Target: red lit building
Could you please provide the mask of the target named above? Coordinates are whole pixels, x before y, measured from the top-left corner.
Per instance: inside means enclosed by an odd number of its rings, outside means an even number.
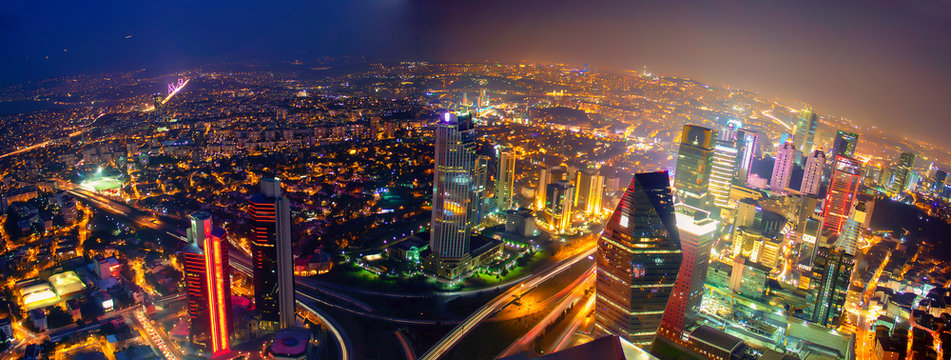
[[[211,216],[206,212],[196,212],[190,216],[191,225],[187,234],[190,244],[184,248],[184,268],[189,302],[188,311],[191,321],[190,340],[215,356],[229,351],[231,327],[231,296],[226,235],[223,229],[212,227]]]
[[[686,335],[688,328],[694,324],[700,312],[700,308],[709,261],[711,247],[716,238],[719,225],[717,221],[710,219],[708,214],[701,210],[678,204],[676,219],[683,259],[669,300],[665,309],[658,333],[672,340],[682,343],[686,343]]]
[[[861,163],[854,159],[840,155],[835,157],[833,164],[833,171],[823,207],[823,212],[824,220],[822,228],[822,232],[831,231],[836,234],[840,233],[847,219],[854,204],[856,195],[861,179]]]

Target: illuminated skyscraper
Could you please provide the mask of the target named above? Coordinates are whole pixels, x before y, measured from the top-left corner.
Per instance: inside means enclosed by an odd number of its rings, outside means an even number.
[[[566,231],[571,225],[572,207],[575,188],[566,180],[560,180],[556,182],[548,185],[547,190],[546,198],[548,202],[545,209],[545,216],[549,227],[553,232],[562,233]]]
[[[805,109],[800,112],[798,121],[793,138],[795,149],[804,154],[809,154],[813,150],[815,135],[818,123],[817,114],[807,109]]]
[[[595,216],[600,215],[601,209],[602,195],[604,191],[604,177],[598,174],[597,170],[589,169],[576,171],[576,178],[575,182],[576,186],[574,193],[573,206],[574,211],[580,211],[589,216]]]
[[[777,148],[773,170],[770,183],[771,191],[782,192],[788,187],[796,157],[797,150],[792,143],[787,141],[788,142],[783,143]]]
[[[910,175],[911,169],[915,161],[916,155],[913,153],[907,152],[901,154],[893,172],[893,182],[890,190],[893,195],[901,194],[907,186]]]
[[[729,207],[729,197],[733,179],[737,171],[736,164],[737,154],[737,150],[734,146],[734,142],[720,139],[717,142],[714,149],[714,154],[709,183],[709,191],[713,198],[713,202],[715,206],[721,209]],[[720,212],[718,208],[717,210],[710,212],[714,218],[720,218]]]
[[[478,211],[479,196],[476,171],[477,159],[474,126],[470,112],[446,113],[444,118],[437,126],[435,140],[435,165],[433,191],[430,247],[432,254],[443,267],[455,269],[463,265],[470,250],[470,239],[474,220],[473,213]],[[458,274],[454,270],[447,273]]]
[[[857,243],[868,224],[870,217],[870,209],[866,202],[862,201],[858,201],[852,209],[850,214],[845,223],[842,231],[835,244],[837,249],[841,250],[852,256],[856,254]]]
[[[495,195],[497,208],[502,211],[513,209],[514,185],[516,162],[516,153],[511,147],[505,146],[498,146],[497,149],[498,160],[497,173],[495,184]]]
[[[854,133],[846,132],[842,130],[838,130],[834,140],[830,158],[834,158],[839,155],[847,157],[853,158],[857,144],[858,135]]]
[[[823,212],[824,222],[822,228],[823,232],[830,230],[837,234],[839,234],[853,206],[861,178],[861,163],[848,157],[839,156],[834,159],[833,167],[833,171],[823,207]]]
[[[826,160],[826,156],[822,151],[817,149],[807,158],[800,190],[801,193],[807,195],[816,195],[819,193],[823,171]]]
[[[490,159],[488,156],[478,155],[473,170],[473,181],[472,185],[474,210],[471,214],[472,219],[471,222],[474,226],[481,224],[487,209],[487,193],[486,189],[488,178],[488,163]]]
[[[196,212],[189,217],[191,225],[187,232],[188,245],[184,249],[184,266],[189,304],[188,311],[191,322],[190,338],[192,342],[202,347],[215,355],[228,351],[230,347],[231,321],[231,302],[230,269],[225,231],[219,228],[213,228],[210,214],[206,212]]]
[[[758,136],[756,133],[749,130],[738,130],[736,136],[735,147],[737,150],[736,166],[737,170],[736,176],[738,181],[745,184],[747,181],[753,159],[758,156]]]
[[[840,250],[834,248],[822,247],[817,251],[812,270],[813,279],[809,282],[817,284],[815,289],[809,292],[811,301],[814,305],[811,316],[811,321],[832,329],[838,325],[839,318],[842,313],[850,281],[854,268],[854,257]]]
[[[716,132],[710,129],[693,125],[685,125],[680,139],[674,184],[674,188],[679,199],[685,204],[705,210],[711,210],[712,200],[709,191],[710,177],[713,163]]]
[[[688,327],[694,324],[699,314],[710,255],[711,247],[716,238],[719,223],[709,218],[705,212],[699,211],[688,211],[694,215],[689,215],[679,209],[676,214],[676,220],[681,246],[683,258],[672,293],[665,310],[661,324],[659,333],[673,340],[682,339]]]
[[[608,222],[598,242],[597,263],[595,326],[597,332],[620,336],[636,344],[648,344],[652,342],[658,329],[682,261],[682,255],[667,172],[636,173]]]
[[[249,210],[251,222],[251,246],[254,281],[255,306],[261,318],[261,329],[274,330],[295,326],[296,314],[294,295],[293,260],[291,251],[290,208],[288,200],[282,196],[280,180],[275,178],[265,178],[260,181],[261,192],[252,196],[249,202]]]
[[[548,186],[549,185],[561,180],[568,180],[567,176],[568,174],[567,170],[563,167],[560,166],[544,167],[540,170],[535,195],[535,209],[543,212],[548,202],[546,198]]]

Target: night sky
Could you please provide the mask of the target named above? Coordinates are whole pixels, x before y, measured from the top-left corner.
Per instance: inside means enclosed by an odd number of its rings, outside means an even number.
[[[0,0],[0,85],[61,75],[147,68],[169,72],[200,64],[251,59],[270,61],[333,55],[361,55],[384,60],[464,60],[568,62],[619,70],[647,68],[653,72],[684,75],[713,84],[745,88],[789,101],[800,100],[814,104],[818,110],[848,117],[864,124],[874,124],[951,147],[951,35],[951,0],[848,0],[826,1],[797,0],[649,1],[402,1],[398,0],[302,1],[96,1],[93,7],[86,1]]]

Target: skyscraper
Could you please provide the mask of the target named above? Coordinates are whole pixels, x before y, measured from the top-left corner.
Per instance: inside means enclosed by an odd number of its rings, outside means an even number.
[[[716,132],[710,129],[694,125],[685,125],[680,139],[674,186],[679,199],[684,203],[707,211],[711,210],[712,201],[709,191],[710,178],[713,161]]]
[[[498,158],[497,174],[495,184],[495,195],[497,208],[501,211],[509,210],[513,208],[514,186],[516,159],[516,153],[511,147],[505,146],[496,147]]]
[[[477,226],[481,224],[486,213],[487,199],[486,185],[488,180],[488,168],[489,156],[478,155],[473,170],[473,180],[472,187],[474,204],[474,208],[471,214],[471,222],[473,226]]]
[[[839,234],[853,206],[861,178],[861,163],[848,157],[839,156],[834,159],[833,170],[823,207],[823,212],[824,222],[822,228],[823,232],[830,230],[837,234]]]
[[[840,250],[834,248],[822,247],[817,250],[812,273],[813,279],[810,283],[818,283],[816,289],[810,293],[810,297],[814,296],[814,307],[811,315],[812,321],[828,328],[833,328],[838,324],[838,320],[842,312],[854,267],[854,257]]]
[[[447,269],[458,269],[465,266],[465,258],[470,250],[470,238],[474,221],[473,213],[478,210],[477,205],[479,199],[476,168],[477,162],[474,127],[470,112],[462,113],[447,113],[437,126],[435,140],[435,163],[430,246],[432,255],[437,259],[441,266]],[[448,270],[445,272],[453,277],[460,275],[459,271]]]
[[[593,169],[584,169],[576,172],[576,178],[575,182],[576,186],[574,193],[574,202],[573,207],[574,211],[580,211],[589,216],[595,216],[600,215],[601,209],[602,195],[604,191],[604,177],[598,174],[598,171]]]
[[[773,170],[770,183],[771,190],[779,192],[783,192],[789,185],[796,156],[797,151],[793,144],[787,141],[788,142],[783,143],[777,148]]]
[[[813,150],[815,135],[818,123],[817,114],[807,109],[803,109],[799,114],[799,116],[793,139],[796,150],[803,154],[809,154]]]
[[[870,217],[869,207],[865,201],[857,201],[852,209],[850,214],[845,223],[841,234],[836,242],[836,248],[843,251],[852,256],[856,255],[856,250],[858,241],[867,224]]]
[[[276,330],[296,325],[296,317],[292,251],[291,253],[290,206],[288,200],[282,196],[280,180],[275,178],[263,178],[260,183],[261,191],[250,198],[249,210],[251,222],[251,240],[252,260],[254,280],[255,306],[261,318],[261,328],[268,330]]]
[[[893,181],[890,190],[893,195],[901,194],[904,190],[908,182],[910,173],[916,157],[914,153],[907,152],[901,154],[893,172]]]
[[[547,201],[545,212],[545,216],[549,227],[553,232],[562,233],[569,228],[571,223],[572,209],[575,189],[568,180],[560,180],[556,182],[548,185],[546,197]]]
[[[807,195],[818,195],[820,188],[823,171],[826,160],[826,156],[822,151],[817,149],[812,152],[808,157],[805,165],[803,177],[800,189],[800,193]]]
[[[842,130],[838,130],[834,140],[830,158],[834,158],[839,155],[847,157],[853,158],[857,144],[858,134],[847,132]]]
[[[679,270],[677,276],[670,299],[667,304],[662,320],[659,333],[673,340],[682,339],[687,328],[694,324],[700,312],[700,308],[709,261],[711,247],[716,238],[719,222],[709,218],[703,211],[688,211],[694,213],[690,216],[683,211],[678,210],[675,216],[681,244],[683,260]]]
[[[535,209],[540,211],[544,210],[547,203],[546,197],[548,185],[556,182],[560,180],[568,180],[567,175],[567,171],[564,167],[558,166],[552,166],[550,167],[545,167],[540,170],[535,195]]]
[[[720,218],[720,209],[728,208],[730,191],[732,187],[732,183],[734,176],[737,172],[736,163],[738,153],[733,141],[720,138],[716,144],[714,150],[714,154],[709,183],[709,189],[712,196],[714,204],[719,210],[710,212],[714,218]]]
[[[736,137],[737,161],[737,174],[736,174],[738,181],[745,184],[747,182],[752,162],[753,159],[758,156],[758,135],[754,132],[750,130],[738,130]]]
[[[668,301],[682,261],[682,255],[667,172],[636,173],[607,224],[598,242],[597,263],[595,326],[598,332],[620,336],[636,344],[648,344],[653,341]]]
[[[188,244],[184,249],[184,266],[189,304],[188,308],[191,324],[190,336],[192,342],[202,347],[215,355],[227,352],[230,347],[231,319],[231,304],[230,269],[225,231],[219,228],[213,228],[210,214],[206,212],[196,212],[189,216],[190,227],[187,231]]]

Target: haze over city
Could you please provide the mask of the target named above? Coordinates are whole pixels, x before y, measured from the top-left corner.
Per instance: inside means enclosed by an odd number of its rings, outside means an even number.
[[[951,342],[951,131],[946,104],[951,92],[951,0],[878,1],[432,1],[358,0],[343,2],[125,2],[7,1],[0,8],[0,226],[0,359],[254,359],[738,359],[949,359]]]

